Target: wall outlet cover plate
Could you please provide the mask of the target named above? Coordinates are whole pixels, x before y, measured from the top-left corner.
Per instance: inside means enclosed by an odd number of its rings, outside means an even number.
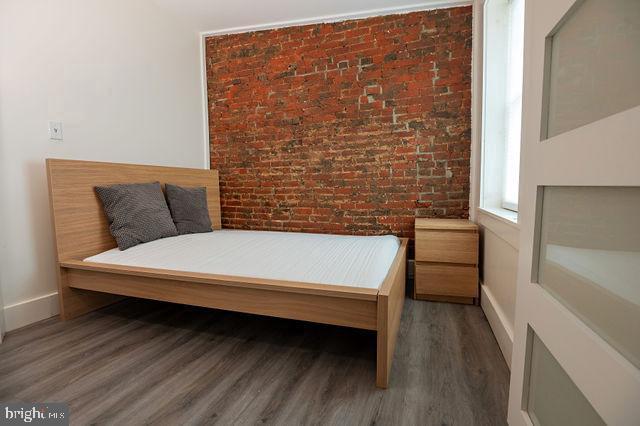
[[[61,140],[63,139],[62,128],[62,122],[56,121],[49,121],[49,139],[54,140]]]

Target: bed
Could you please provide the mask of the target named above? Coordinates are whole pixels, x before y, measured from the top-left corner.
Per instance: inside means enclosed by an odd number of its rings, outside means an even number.
[[[218,175],[216,170],[208,170],[70,160],[47,159],[46,163],[56,246],[61,319],[68,320],[128,297],[135,297],[370,330],[377,332],[376,385],[384,389],[388,386],[392,360],[405,296],[405,283],[407,240],[390,236],[364,237],[260,231],[221,230]],[[207,201],[214,232],[165,238],[120,252],[109,232],[107,220],[94,190],[94,186],[122,183],[139,183],[152,181],[167,182],[185,186],[203,186],[207,188]]]

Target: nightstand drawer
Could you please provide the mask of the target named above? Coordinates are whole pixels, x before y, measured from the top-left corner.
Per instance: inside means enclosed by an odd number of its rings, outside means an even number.
[[[476,265],[478,257],[478,232],[459,231],[453,232],[449,231],[429,230],[416,230],[416,246],[415,255],[416,261],[421,261],[451,263],[456,263]]]
[[[446,296],[474,298],[478,297],[478,268],[474,266],[464,266],[435,264],[416,262],[415,267],[415,291],[417,296],[424,295]]]

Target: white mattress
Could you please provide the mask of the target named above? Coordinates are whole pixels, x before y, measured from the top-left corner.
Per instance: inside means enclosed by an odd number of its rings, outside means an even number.
[[[399,239],[394,236],[350,236],[281,232],[229,230],[222,230],[209,233],[192,234],[166,238],[143,244],[121,251],[116,248],[85,259],[89,262],[227,275],[368,288],[378,288],[385,278],[400,245]]]

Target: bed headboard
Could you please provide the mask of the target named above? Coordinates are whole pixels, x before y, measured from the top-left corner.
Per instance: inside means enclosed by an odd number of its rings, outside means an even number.
[[[94,190],[94,186],[124,183],[140,183],[158,181],[162,184],[169,183],[185,186],[206,186],[209,213],[214,229],[221,229],[221,221],[218,172],[211,170],[99,162],[55,159],[47,159],[46,162],[51,210],[54,227],[58,261],[79,260],[117,246],[109,231],[107,219],[103,211],[102,205]]]

